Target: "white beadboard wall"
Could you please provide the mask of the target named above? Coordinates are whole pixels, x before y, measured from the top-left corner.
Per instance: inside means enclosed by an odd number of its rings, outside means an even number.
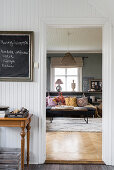
[[[40,33],[39,30],[39,22],[42,17],[69,17],[102,17],[102,14],[95,9],[95,8],[88,4],[88,0],[33,0],[0,0],[0,31],[15,31],[13,30],[24,31],[28,30],[30,31],[34,31],[34,61],[38,61],[39,47],[39,41],[38,41]],[[9,106],[12,108],[19,108],[23,106],[30,110],[30,114],[31,113],[35,114],[32,122],[31,137],[31,143],[30,147],[31,157],[31,163],[42,163],[39,160],[38,149],[39,151],[39,143],[38,138],[40,139],[39,133],[41,128],[38,123],[38,116],[40,120],[41,115],[38,111],[39,96],[38,88],[39,84],[38,74],[38,70],[34,68],[34,81],[29,83],[30,82],[0,82],[0,104]],[[0,146],[16,147],[20,147],[20,138],[19,129],[11,128],[0,128]]]
[[[102,51],[102,28],[55,28],[49,27],[47,31],[47,48],[48,52],[51,51],[67,51],[69,48],[70,52],[72,51]],[[69,36],[68,38],[68,34],[69,32]]]
[[[31,143],[30,147],[31,157],[31,162],[38,163],[38,148],[39,144],[38,137],[38,70],[34,68],[34,81],[30,83],[28,82],[0,82],[0,104],[10,106],[11,108],[15,108],[26,107],[26,108],[31,111],[29,112],[34,114],[33,121],[32,119],[31,138]],[[7,30],[7,31],[11,30],[11,31],[15,30],[24,31],[22,30],[34,31],[34,61],[38,61],[38,51],[39,45],[38,47],[39,32],[38,28],[39,22],[39,1],[37,0],[31,1],[33,0],[0,0],[0,30],[2,31]],[[20,147],[20,129],[10,128],[0,128],[0,146],[16,147]]]
[[[60,17],[64,18],[69,17],[69,18],[71,17],[75,18],[76,17],[103,17],[103,14],[87,2],[89,1],[87,0],[40,0],[40,6],[41,4],[42,8],[40,8],[40,16],[43,17]]]

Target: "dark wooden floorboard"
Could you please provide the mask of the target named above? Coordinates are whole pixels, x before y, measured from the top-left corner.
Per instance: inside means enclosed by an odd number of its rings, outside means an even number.
[[[73,165],[73,170],[85,170],[83,165]]]
[[[26,165],[25,168],[25,170],[110,170],[114,170],[114,166],[112,167],[113,166],[99,165],[82,165],[68,164],[44,164],[42,165],[30,165],[29,169],[27,169]]]
[[[108,170],[114,170],[114,166],[108,166]]]
[[[108,167],[105,165],[85,165],[86,169],[93,170],[108,170]],[[84,168],[84,170],[85,170],[85,169]]]
[[[64,165],[60,164],[59,166],[59,170],[70,170],[68,169],[73,170],[73,165],[65,164]]]

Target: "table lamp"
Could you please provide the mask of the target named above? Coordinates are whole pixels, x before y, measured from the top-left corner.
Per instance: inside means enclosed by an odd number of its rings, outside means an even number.
[[[63,83],[61,79],[56,79],[58,80],[54,83],[59,85],[56,86],[56,88],[57,92],[61,92],[62,88],[60,85],[60,84],[64,84]]]

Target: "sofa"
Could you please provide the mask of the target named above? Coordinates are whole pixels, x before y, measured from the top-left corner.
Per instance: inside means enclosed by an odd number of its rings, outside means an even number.
[[[87,98],[85,99],[89,101],[86,103],[84,104],[86,105],[82,105],[83,109],[85,107],[87,109],[87,113],[89,117],[93,117],[95,116],[96,108],[95,106],[91,105],[91,99],[88,97],[80,95],[82,96],[75,95],[77,96],[72,95],[74,96],[70,95],[68,96],[66,95],[64,96],[62,95],[63,98],[69,98],[67,97],[71,98],[75,98],[76,96],[76,100],[78,100],[82,98]],[[73,112],[67,111],[52,111],[54,112],[53,117],[81,117],[83,115],[82,112],[78,111],[71,111]],[[48,103],[46,103],[46,117],[51,117],[51,108],[55,106],[52,104],[48,105]],[[48,94],[47,97],[55,99],[57,97],[59,97],[59,95],[57,96],[50,96],[48,92]],[[81,107],[81,105],[78,106],[77,104],[76,107]],[[64,102],[63,104],[65,104]]]

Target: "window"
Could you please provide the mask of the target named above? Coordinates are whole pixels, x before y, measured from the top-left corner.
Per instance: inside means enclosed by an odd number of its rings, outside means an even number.
[[[76,84],[75,92],[76,91],[81,91],[82,89],[82,68],[52,68],[51,71],[51,89],[52,91],[56,91],[56,87],[55,83],[57,79],[61,79],[63,83],[62,85],[61,83],[62,91],[72,91],[71,84],[73,81],[73,79]]]

